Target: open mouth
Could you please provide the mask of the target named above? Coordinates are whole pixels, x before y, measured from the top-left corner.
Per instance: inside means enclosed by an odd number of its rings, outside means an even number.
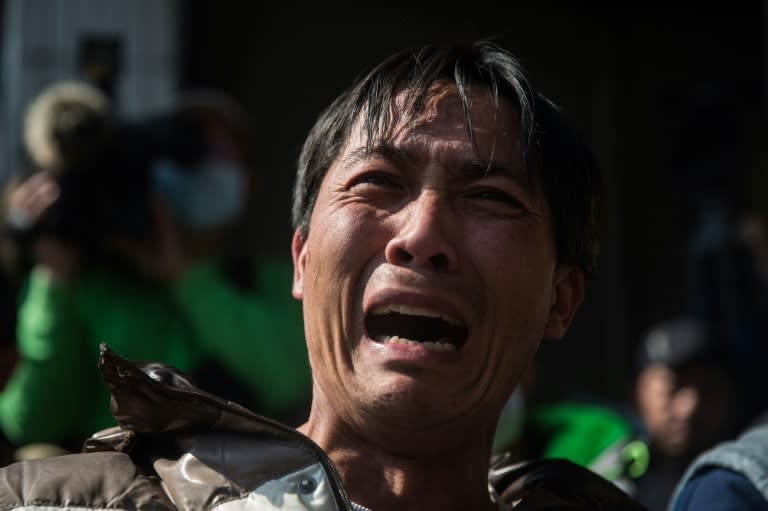
[[[467,328],[458,322],[432,311],[401,305],[392,304],[376,307],[365,316],[365,326],[368,337],[376,342],[418,345],[433,351],[458,351],[465,343],[468,336]]]

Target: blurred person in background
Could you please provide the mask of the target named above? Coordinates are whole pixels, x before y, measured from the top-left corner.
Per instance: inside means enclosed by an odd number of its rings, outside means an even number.
[[[132,359],[160,361],[190,373],[200,386],[290,422],[304,419],[310,390],[300,308],[286,290],[291,280],[290,262],[258,255],[258,240],[242,239],[242,225],[251,220],[257,205],[258,175],[253,164],[253,124],[239,106],[226,96],[210,91],[187,92],[171,111],[132,123],[115,120],[101,92],[83,83],[54,84],[30,104],[25,120],[25,144],[36,171],[9,184],[4,209],[8,230],[18,249],[17,265],[23,276],[17,319],[18,363],[0,397],[0,427],[14,445],[43,442],[76,449],[87,434],[115,423],[109,412],[109,395],[100,380],[94,355],[103,341]]]
[[[690,317],[680,317],[656,324],[647,333],[640,344],[637,362],[638,370],[635,382],[635,403],[638,416],[644,428],[650,453],[648,469],[636,482],[636,498],[651,511],[665,510],[676,484],[693,458],[703,451],[732,434],[736,425],[736,396],[733,376],[715,339],[712,339],[705,324]]]

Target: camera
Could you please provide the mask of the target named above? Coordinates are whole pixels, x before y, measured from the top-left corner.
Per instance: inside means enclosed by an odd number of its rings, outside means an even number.
[[[85,84],[71,83],[52,86],[30,105],[25,121],[25,146],[38,171],[48,172],[58,185],[59,197],[32,225],[16,228],[15,236],[29,240],[45,233],[73,243],[81,249],[99,251],[105,239],[117,236],[144,240],[152,235],[153,218],[152,207],[152,168],[156,161],[172,161],[181,169],[191,168],[205,156],[205,136],[194,122],[175,111],[134,121],[121,121],[113,117],[106,101],[98,91]]]

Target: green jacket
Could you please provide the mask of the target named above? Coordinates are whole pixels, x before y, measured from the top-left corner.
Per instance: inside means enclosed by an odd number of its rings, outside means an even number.
[[[109,394],[102,384],[94,355],[100,343],[106,342],[131,359],[160,361],[192,374],[206,362],[214,361],[243,384],[266,413],[279,414],[298,402],[309,399],[310,379],[299,303],[290,297],[291,271],[289,265],[264,261],[258,268],[254,292],[243,293],[228,283],[215,264],[209,262],[192,267],[174,284],[166,287],[107,271],[90,271],[66,286],[54,284],[40,269],[32,271],[23,294],[18,314],[17,339],[19,362],[0,397],[0,424],[6,436],[14,443],[53,442],[82,438],[92,431],[115,424],[109,412]]]

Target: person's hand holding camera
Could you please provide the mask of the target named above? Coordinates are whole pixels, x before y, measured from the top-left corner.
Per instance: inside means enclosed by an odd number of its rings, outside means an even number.
[[[60,189],[55,179],[46,172],[38,172],[16,186],[9,194],[6,215],[6,221],[11,228],[21,232],[31,230],[40,220],[45,213],[58,199],[60,195]],[[77,249],[73,245],[50,234],[39,234],[33,241],[32,250],[36,265],[47,273],[54,282],[64,283],[70,281],[77,269],[79,257]]]

